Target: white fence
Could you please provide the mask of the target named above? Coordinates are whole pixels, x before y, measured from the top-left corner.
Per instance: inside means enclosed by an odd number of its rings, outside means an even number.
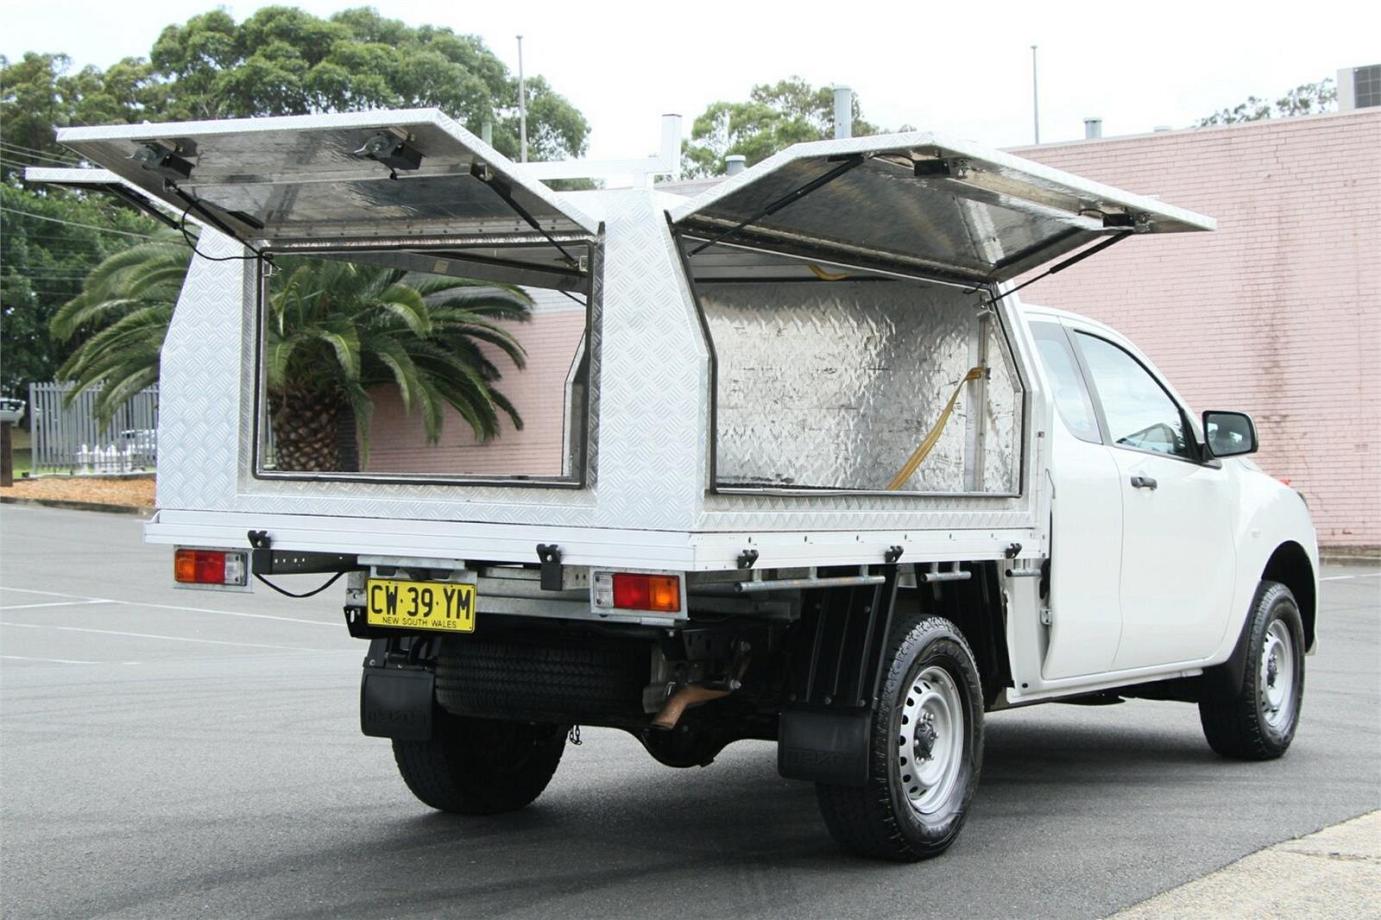
[[[158,387],[151,387],[135,394],[115,414],[109,426],[100,426],[94,415],[94,405],[99,389],[90,390],[79,395],[68,405],[66,398],[73,385],[65,383],[35,383],[29,387],[32,442],[32,466],[35,473],[63,471],[80,474],[113,474],[151,470],[155,467],[157,452]]]

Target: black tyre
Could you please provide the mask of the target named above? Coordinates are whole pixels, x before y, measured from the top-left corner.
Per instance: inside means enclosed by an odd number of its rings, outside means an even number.
[[[393,749],[399,772],[410,790],[420,801],[438,810],[467,815],[489,815],[521,809],[537,798],[549,783],[561,759],[569,726],[456,717],[438,710],[432,741],[393,741]]]
[[[983,702],[980,680],[971,650],[957,627],[945,618],[912,616],[900,623],[889,644],[879,701],[871,730],[869,779],[864,787],[817,785],[818,804],[830,833],[843,848],[862,856],[912,862],[939,855],[953,843],[962,828],[980,776],[983,752]]]
[[[1302,620],[1295,597],[1285,585],[1263,580],[1256,593],[1248,623],[1248,643],[1241,690],[1232,694],[1207,689],[1199,704],[1201,723],[1208,743],[1215,752],[1230,759],[1265,760],[1282,756],[1292,742],[1298,723],[1304,686],[1304,640]]]

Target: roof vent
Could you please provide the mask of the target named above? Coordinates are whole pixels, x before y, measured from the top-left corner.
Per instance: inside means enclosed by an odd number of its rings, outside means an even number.
[[[732,176],[742,172],[746,167],[746,156],[738,154],[727,155],[725,159],[727,175]]]
[[[1097,139],[1102,137],[1102,119],[1097,117],[1084,118],[1085,139]]]
[[[1363,108],[1381,106],[1381,64],[1339,69],[1337,76],[1337,95],[1339,112]]]

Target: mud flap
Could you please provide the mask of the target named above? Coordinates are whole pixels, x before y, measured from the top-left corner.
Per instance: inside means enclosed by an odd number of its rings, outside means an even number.
[[[870,709],[860,709],[852,711],[825,712],[808,710],[787,710],[779,716],[778,769],[780,776],[834,785],[860,787],[867,784],[868,770]]]
[[[432,739],[433,724],[434,672],[421,668],[386,669],[382,668],[364,668],[361,690],[361,730],[366,736],[390,738],[397,740],[423,741]]]
[[[788,679],[789,706],[779,715],[778,772],[784,777],[840,786],[865,786],[868,780],[871,721],[876,706],[884,655],[892,621],[898,578],[895,556],[886,565],[871,567],[869,573],[885,576],[881,584],[803,592],[803,610]]]

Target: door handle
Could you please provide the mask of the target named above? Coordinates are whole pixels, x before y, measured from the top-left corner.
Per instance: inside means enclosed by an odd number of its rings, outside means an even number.
[[[1135,488],[1153,490],[1157,489],[1157,481],[1151,477],[1139,475],[1133,475],[1130,479],[1131,485]]]

